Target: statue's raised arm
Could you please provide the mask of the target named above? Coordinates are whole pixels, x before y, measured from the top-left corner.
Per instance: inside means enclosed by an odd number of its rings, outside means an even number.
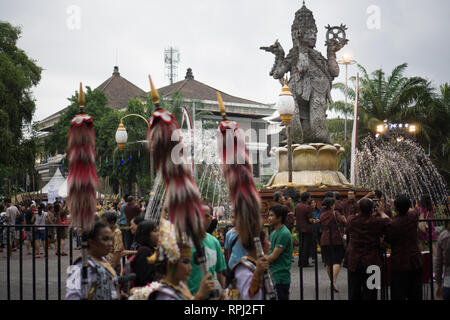
[[[260,49],[269,52],[273,53],[275,56],[275,61],[271,71],[270,72],[270,76],[272,76],[276,79],[280,79],[283,78],[284,74],[289,71],[289,64],[285,63],[285,53],[283,48],[277,39],[274,44],[270,46],[266,47],[260,47]]]
[[[325,45],[327,46],[328,70],[331,76],[335,78],[339,76],[339,67],[338,63],[336,59],[336,52],[342,49],[349,41],[346,37],[345,31],[348,28],[342,24],[340,26],[330,27],[330,25],[324,27],[327,29]]]

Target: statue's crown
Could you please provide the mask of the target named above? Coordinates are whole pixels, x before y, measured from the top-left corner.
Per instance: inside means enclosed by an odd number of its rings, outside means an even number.
[[[303,6],[295,13],[295,16],[294,21],[292,25],[292,30],[297,29],[303,30],[307,29],[316,28],[317,30],[315,19],[314,19],[312,11],[308,9],[304,3],[303,2]]]

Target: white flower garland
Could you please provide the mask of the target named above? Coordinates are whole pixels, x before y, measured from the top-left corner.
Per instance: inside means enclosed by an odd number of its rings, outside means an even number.
[[[155,281],[151,283],[149,283],[145,286],[134,290],[133,295],[132,295],[127,299],[130,300],[147,300],[151,293],[158,289],[162,284],[159,282]]]

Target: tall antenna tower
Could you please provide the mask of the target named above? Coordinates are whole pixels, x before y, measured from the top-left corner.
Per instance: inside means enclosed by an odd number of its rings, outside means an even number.
[[[171,85],[173,82],[177,80],[178,72],[178,65],[180,58],[179,52],[178,48],[170,47],[165,49],[164,54],[165,68],[166,72],[165,76],[169,79]]]

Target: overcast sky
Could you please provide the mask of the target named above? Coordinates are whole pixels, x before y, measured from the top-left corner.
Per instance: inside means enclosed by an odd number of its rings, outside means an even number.
[[[0,0],[0,19],[22,27],[22,37],[17,44],[44,69],[39,85],[33,90],[37,106],[34,120],[40,120],[67,106],[67,100],[78,88],[79,82],[95,88],[110,76],[117,61],[121,75],[145,91],[149,90],[147,75],[151,74],[156,87],[161,87],[169,84],[164,68],[164,49],[172,45],[180,50],[178,80],[183,80],[188,67],[192,68],[195,79],[232,95],[264,103],[274,103],[281,89],[278,82],[268,75],[274,60],[272,54],[259,50],[260,46],[270,45],[278,38],[287,53],[292,46],[290,29],[295,13],[303,5],[301,0],[134,0],[127,1],[107,0],[18,0],[12,1]],[[369,71],[381,68],[387,73],[401,63],[408,62],[407,76],[422,76],[431,81],[436,87],[445,82],[450,82],[450,44],[448,40],[450,0],[306,0],[306,6],[313,11],[319,32],[316,48],[325,56],[325,25],[347,24],[349,44],[338,54],[348,53]],[[345,71],[341,68],[341,75],[334,81],[345,81]],[[355,75],[357,66],[350,66],[349,76]],[[336,100],[342,98],[338,93],[332,93]]]

